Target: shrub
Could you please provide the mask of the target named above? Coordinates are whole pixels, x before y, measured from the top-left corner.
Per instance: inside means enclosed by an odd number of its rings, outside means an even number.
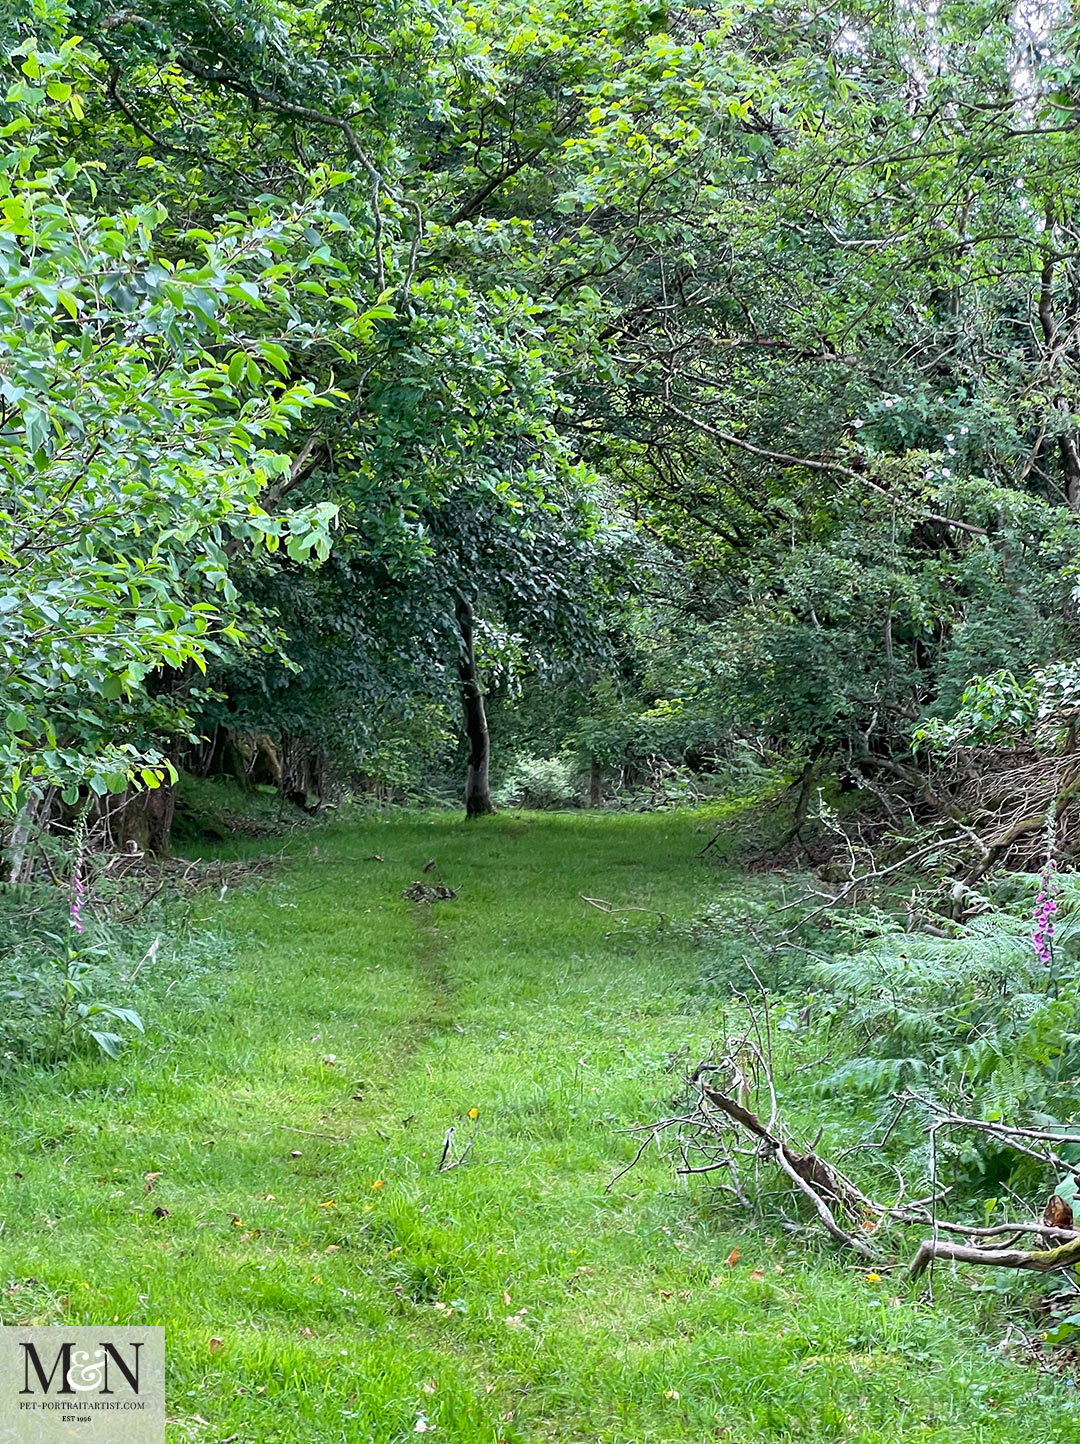
[[[700,987],[713,998],[736,988],[755,994],[760,984],[770,991],[777,1028],[799,1037],[812,1060],[800,1063],[800,1090],[807,1124],[829,1118],[861,1142],[888,1135],[890,1155],[912,1180],[927,1175],[928,1145],[919,1109],[909,1109],[896,1127],[897,1097],[910,1089],[963,1115],[1043,1128],[1073,1127],[1080,1108],[1080,880],[1061,874],[1051,956],[1040,956],[1033,939],[1036,898],[1046,878],[1011,873],[993,882],[985,898],[985,910],[964,925],[941,924],[942,936],[907,929],[905,915],[880,908],[833,912],[799,929],[789,911],[775,915],[769,897],[741,895],[715,904],[697,918],[689,933],[703,953]],[[990,1139],[943,1132],[938,1139],[939,1161],[979,1195],[1003,1182],[1025,1192],[1040,1168]]]
[[[1020,895],[1009,908],[995,907],[946,937],[903,931],[897,921],[881,914],[851,919],[851,929],[864,931],[861,948],[814,963],[814,978],[826,990],[813,1009],[827,1023],[829,1066],[809,1086],[816,1097],[842,1099],[846,1108],[892,1111],[896,1094],[909,1087],[968,1116],[1053,1129],[1075,1118],[1080,1101],[1080,885],[1065,883],[1051,962],[1040,960],[1032,940],[1032,915],[1038,879],[1029,876],[1022,891],[1010,880]],[[989,1140],[967,1137],[961,1146],[943,1135],[942,1149],[971,1187],[1007,1181],[1023,1191],[1027,1175],[1041,1170]],[[919,1151],[925,1147],[925,1137],[904,1127],[897,1135]]]
[[[497,805],[535,809],[564,808],[578,805],[581,797],[580,781],[573,763],[563,758],[540,759],[523,756],[492,794]]]

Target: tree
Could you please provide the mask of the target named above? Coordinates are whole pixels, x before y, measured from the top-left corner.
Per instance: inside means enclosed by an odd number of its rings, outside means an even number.
[[[954,706],[971,674],[1038,663],[1072,644],[1069,559],[1076,544],[1075,172],[1075,91],[1066,8],[1029,35],[1013,13],[989,2],[924,12],[862,0],[811,12],[782,0],[711,10],[637,0],[565,8],[506,0],[307,11],[152,0],[134,10],[79,0],[73,14],[86,36],[78,112],[56,99],[45,145],[55,162],[78,161],[70,193],[83,214],[181,215],[161,252],[172,267],[229,215],[291,217],[297,226],[281,326],[261,311],[237,313],[244,336],[206,342],[202,359],[257,390],[243,357],[274,356],[289,386],[339,404],[298,420],[292,463],[267,483],[272,504],[337,509],[336,562],[315,582],[285,557],[270,572],[229,551],[229,571],[247,603],[272,606],[301,679],[273,651],[222,654],[213,679],[227,701],[188,698],[202,724],[257,724],[359,766],[379,739],[366,719],[458,705],[464,733],[499,670],[614,666],[622,610],[649,568],[624,538],[633,527],[686,573],[680,602],[689,635],[674,697],[714,735],[742,727],[869,774],[907,754],[913,721]],[[313,178],[334,191],[314,229],[301,229]],[[471,647],[458,618],[462,598],[472,613]]]
[[[365,691],[380,670],[383,698],[410,686],[427,693],[459,682],[475,651],[458,625],[458,599],[464,597],[482,626],[528,630],[530,649],[588,650],[599,643],[590,596],[610,566],[610,550],[600,542],[590,477],[556,423],[562,400],[556,376],[566,357],[567,326],[548,338],[532,290],[532,238],[519,223],[480,223],[481,202],[495,199],[496,186],[471,194],[476,174],[448,127],[432,132],[431,110],[447,111],[447,86],[457,87],[471,126],[474,106],[488,107],[501,80],[473,27],[447,12],[445,33],[435,36],[427,10],[376,12],[374,31],[329,10],[311,27],[283,14],[271,21],[251,9],[239,26],[225,26],[211,8],[156,4],[137,13],[87,6],[80,15],[101,55],[99,113],[105,116],[121,190],[140,185],[151,168],[158,186],[180,193],[198,155],[200,205],[242,204],[272,183],[301,189],[299,156],[317,155],[352,172],[332,214],[331,269],[323,287],[305,281],[302,314],[313,329],[330,332],[326,316],[379,316],[379,330],[306,350],[299,379],[350,398],[304,442],[305,466],[292,485],[293,498],[335,505],[341,518],[336,548],[350,565],[333,573],[338,586],[356,585],[354,605],[373,621],[363,629],[376,643],[357,657],[354,675]],[[251,660],[232,679],[217,673],[240,714],[251,717]],[[336,747],[341,708],[308,719],[312,745]],[[311,661],[321,646],[294,616],[293,651]],[[242,132],[263,173],[235,170],[236,135]],[[358,105],[388,53],[393,83],[377,85],[373,104]],[[476,718],[478,675],[471,672],[463,715]],[[263,677],[261,725],[275,726]],[[196,135],[188,118],[193,94],[200,115]],[[460,190],[447,218],[447,181]],[[544,109],[545,83],[532,89]]]
[[[461,639],[461,654],[458,667],[469,752],[465,793],[466,812],[470,819],[494,812],[489,781],[490,739],[484,701],[476,664],[474,620],[471,606],[465,596],[459,596],[456,610]]]
[[[50,788],[123,792],[132,776],[154,789],[169,769],[161,738],[186,727],[185,713],[152,684],[162,669],[205,672],[207,657],[241,640],[246,618],[230,571],[240,548],[264,554],[283,544],[295,560],[326,556],[335,507],[325,502],[272,514],[258,503],[290,476],[290,456],[280,446],[299,417],[330,400],[310,385],[277,378],[288,370],[288,352],[273,336],[297,318],[289,285],[318,267],[315,227],[332,180],[322,173],[303,206],[264,205],[209,232],[171,225],[164,206],[146,203],[128,211],[87,213],[72,196],[88,177],[73,161],[47,167],[55,113],[82,114],[78,88],[86,61],[78,43],[68,38],[51,51],[30,38],[18,49],[23,77],[7,91],[5,130],[16,146],[0,181],[4,200],[0,231],[0,417],[6,485],[0,505],[0,608],[6,623],[0,643],[3,798],[16,811]],[[301,325],[296,342],[311,338]]]

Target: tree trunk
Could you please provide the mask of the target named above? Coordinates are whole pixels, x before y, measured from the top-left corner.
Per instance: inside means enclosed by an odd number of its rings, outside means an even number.
[[[32,881],[34,871],[35,851],[37,841],[46,824],[56,790],[50,787],[42,794],[31,793],[20,809],[13,823],[11,836],[6,851],[6,880],[13,883],[23,883]]]
[[[458,668],[462,691],[462,700],[469,751],[465,796],[467,818],[472,818],[493,813],[495,809],[491,801],[489,783],[490,740],[484,702],[476,671],[473,612],[467,600],[461,596],[457,606],[457,619],[462,641],[462,648]]]
[[[603,799],[603,771],[602,764],[594,759],[591,765],[589,788],[589,808],[601,808]]]
[[[311,740],[299,734],[286,733],[281,736],[279,751],[272,754],[275,759],[279,755],[277,784],[280,796],[311,815],[318,811],[323,796],[322,758]],[[272,747],[271,739],[264,737],[256,740],[262,748]],[[270,765],[272,758],[267,754],[266,765]],[[313,805],[308,799],[313,796],[315,800]]]
[[[164,857],[170,856],[171,833],[176,801],[177,785],[166,778],[156,789],[130,787],[121,806],[110,818],[116,842],[127,851],[134,851]]]
[[[808,817],[814,779],[815,761],[818,749],[814,749],[812,756],[805,764],[797,784],[799,789],[791,827],[780,845],[781,850],[797,839],[801,841],[801,833]]]

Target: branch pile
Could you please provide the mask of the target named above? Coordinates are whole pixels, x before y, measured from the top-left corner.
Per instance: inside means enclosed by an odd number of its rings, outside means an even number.
[[[907,1089],[895,1095],[896,1113],[879,1142],[859,1146],[882,1162],[887,1142],[906,1110],[917,1109],[930,1145],[931,1173],[929,1194],[908,1200],[903,1174],[889,1163],[898,1180],[893,1202],[882,1202],[866,1191],[820,1150],[821,1133],[811,1142],[797,1143],[781,1114],[774,1079],[768,1015],[751,1010],[747,1032],[726,1044],[720,1061],[700,1063],[688,1080],[689,1096],[682,1111],[631,1131],[642,1137],[638,1151],[624,1173],[632,1169],[651,1141],[674,1143],[681,1175],[707,1174],[742,1206],[754,1212],[763,1193],[756,1183],[763,1167],[775,1167],[787,1180],[801,1215],[783,1217],[782,1227],[803,1230],[807,1211],[837,1243],[879,1269],[897,1266],[903,1245],[901,1231],[916,1228],[928,1230],[906,1268],[913,1279],[938,1260],[1046,1273],[1080,1264],[1080,1230],[1074,1228],[1072,1206],[1055,1192],[1041,1215],[980,1226],[939,1216],[939,1206],[952,1190],[938,1186],[937,1165],[939,1134],[960,1131],[992,1138],[999,1146],[1039,1162],[1056,1175],[1080,1181],[1080,1166],[1061,1156],[1061,1148],[1080,1143],[1080,1134],[990,1122],[957,1114],[930,1098]]]
[[[850,759],[846,772],[878,801],[872,816],[850,821],[842,830],[845,849],[865,854],[872,862],[865,870],[870,880],[889,852],[888,837],[922,838],[927,845],[917,850],[937,869],[949,871],[964,887],[974,887],[995,868],[1036,872],[1045,860],[1048,825],[1055,855],[1066,861],[1080,856],[1080,755],[1075,750],[1056,752],[1041,747],[1027,745],[1012,747],[980,747],[977,760],[969,749],[954,749],[925,771],[913,758],[904,763],[887,756],[865,755]],[[899,863],[920,860],[909,856]]]

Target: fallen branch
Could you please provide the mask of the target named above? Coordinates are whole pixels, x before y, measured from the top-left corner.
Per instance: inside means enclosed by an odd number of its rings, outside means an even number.
[[[925,1240],[921,1243],[908,1269],[908,1277],[915,1278],[922,1274],[928,1266],[937,1261],[956,1262],[1048,1273],[1060,1269],[1071,1268],[1080,1263],[1080,1235],[1064,1244],[1049,1250],[996,1249],[959,1245],[933,1239]]]
[[[615,905],[603,899],[589,897],[583,894],[578,895],[584,902],[602,912],[613,915],[621,912],[640,911],[658,917],[658,927],[662,930],[666,923],[666,915],[657,910],[637,905]]]
[[[936,1261],[1048,1273],[1080,1266],[1080,1229],[1075,1229],[1071,1205],[1057,1193],[1050,1199],[1043,1217],[978,1225],[937,1218],[937,1207],[951,1190],[938,1188],[934,1173],[930,1195],[904,1204],[905,1184],[898,1169],[899,1197],[886,1204],[869,1196],[818,1149],[820,1133],[811,1145],[795,1146],[780,1113],[771,1066],[772,1053],[768,1013],[740,994],[750,1016],[743,1036],[725,1041],[721,1062],[701,1062],[687,1081],[692,1091],[691,1105],[677,1114],[625,1131],[644,1135],[633,1159],[612,1178],[609,1188],[636,1165],[650,1143],[673,1133],[680,1157],[677,1173],[720,1175],[730,1181],[721,1184],[743,1207],[754,1208],[740,1177],[738,1159],[774,1164],[790,1183],[800,1201],[808,1205],[831,1238],[877,1268],[893,1267],[903,1242],[891,1250],[884,1241],[890,1231],[916,1226],[929,1228],[934,1236],[921,1241],[906,1271],[914,1280]],[[1078,1134],[987,1121],[954,1113],[931,1099],[909,1090],[897,1095],[898,1113],[881,1139],[859,1148],[881,1152],[901,1113],[911,1105],[922,1109],[931,1143],[941,1129],[963,1129],[994,1138],[999,1145],[1042,1163],[1051,1173],[1080,1175],[1080,1167],[1059,1156],[1054,1147],[1080,1141]],[[1035,1248],[1017,1246],[1023,1235],[1034,1235]],[[763,1100],[761,1112],[752,1104],[755,1094]],[[783,1227],[805,1227],[785,1219]]]
[[[279,1124],[274,1125],[280,1129],[342,1145],[346,1140],[342,1137],[300,1128],[292,1125]]]

